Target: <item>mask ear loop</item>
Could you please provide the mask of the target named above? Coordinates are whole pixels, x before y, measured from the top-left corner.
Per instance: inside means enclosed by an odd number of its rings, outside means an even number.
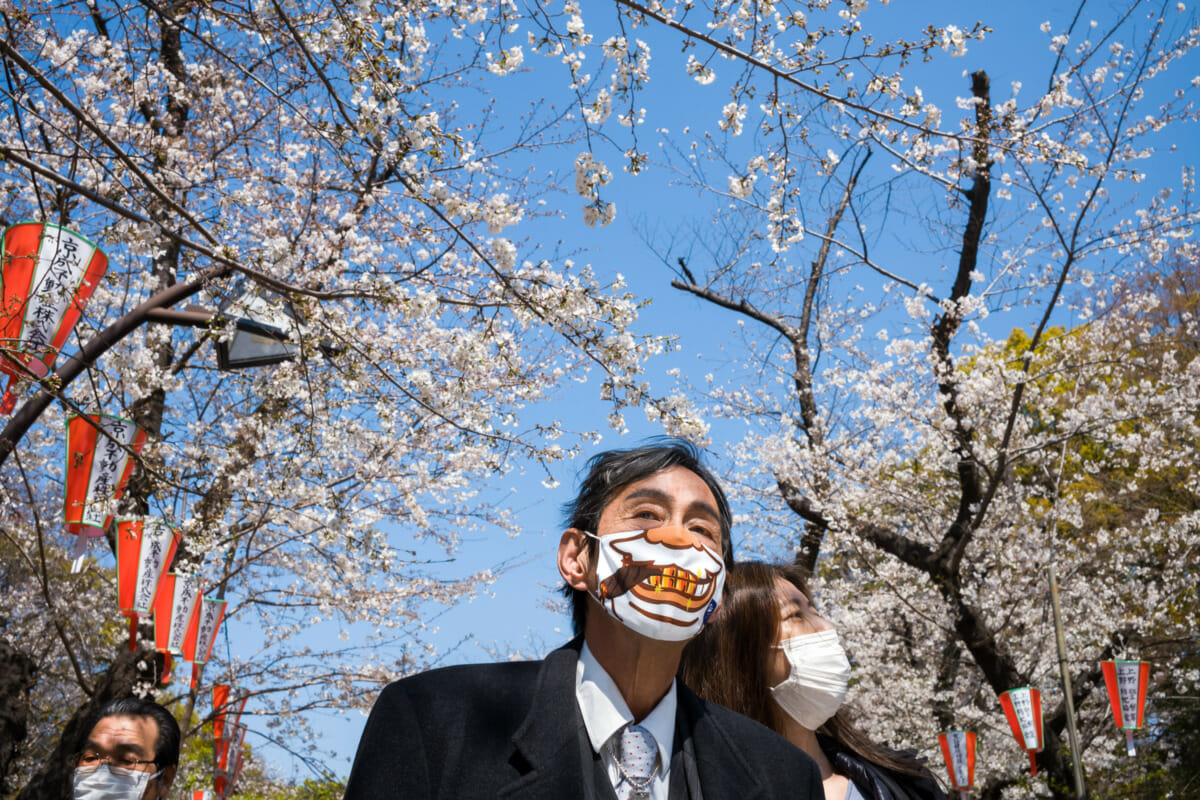
[[[603,607],[605,600],[600,594],[598,590],[600,585],[597,580],[597,590],[588,590],[588,595]],[[599,549],[599,545],[602,541],[599,535],[583,529],[579,529],[582,534],[586,537],[589,537],[597,542],[597,553]]]

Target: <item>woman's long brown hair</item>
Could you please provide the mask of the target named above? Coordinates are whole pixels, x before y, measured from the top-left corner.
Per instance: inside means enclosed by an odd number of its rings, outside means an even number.
[[[767,670],[770,648],[779,641],[781,623],[776,584],[777,577],[790,582],[812,602],[806,571],[797,566],[768,564],[760,562],[741,562],[728,569],[722,607],[711,622],[685,649],[680,668],[680,675],[686,685],[706,700],[722,705],[753,719],[782,734],[784,711],[773,701]],[[817,731],[832,738],[864,760],[897,772],[919,776],[928,775],[928,769],[916,758],[881,747],[850,722],[848,708],[844,706]]]

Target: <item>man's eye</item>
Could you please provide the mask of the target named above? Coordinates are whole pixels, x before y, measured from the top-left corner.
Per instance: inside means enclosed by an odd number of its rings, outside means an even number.
[[[85,765],[91,765],[96,763],[99,759],[97,755],[88,753],[90,754],[82,754],[79,758],[79,763]]]

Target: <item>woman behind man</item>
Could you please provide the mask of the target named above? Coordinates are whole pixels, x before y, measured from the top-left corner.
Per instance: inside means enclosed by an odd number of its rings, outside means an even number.
[[[945,795],[929,771],[915,757],[880,747],[855,728],[841,708],[851,668],[832,625],[817,614],[804,572],[798,567],[747,562],[729,569],[722,609],[685,651],[680,670],[685,683],[705,699],[726,706],[768,726],[810,755],[819,766],[827,800],[943,800]]]

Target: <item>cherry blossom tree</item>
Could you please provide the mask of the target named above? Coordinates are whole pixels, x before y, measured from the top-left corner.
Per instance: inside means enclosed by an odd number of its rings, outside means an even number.
[[[822,598],[851,641],[865,725],[881,740],[930,752],[938,728],[954,723],[985,728],[981,780],[986,796],[1068,796],[1070,776],[1041,569],[1052,555],[1058,564],[1086,768],[1126,777],[1105,718],[1095,659],[1108,654],[1151,656],[1177,694],[1196,693],[1197,678],[1165,654],[1188,620],[1176,608],[1196,545],[1195,504],[1166,505],[1147,487],[1179,470],[1180,499],[1195,495],[1194,359],[1171,332],[1143,324],[1160,295],[1111,289],[1174,253],[1193,260],[1194,177],[1186,162],[1166,181],[1172,145],[1194,121],[1194,76],[1178,74],[1198,39],[1194,15],[1173,3],[1134,3],[1028,24],[1046,52],[1045,73],[999,89],[972,53],[993,33],[986,21],[917,19],[908,10],[864,0],[796,2],[393,2],[49,4],[4,4],[5,126],[0,136],[3,222],[40,218],[85,232],[113,261],[54,377],[30,388],[1,438],[5,640],[42,670],[25,706],[33,726],[11,768],[28,797],[61,787],[81,712],[131,687],[183,702],[190,733],[207,709],[177,683],[154,689],[160,665],[147,648],[122,652],[105,562],[71,578],[58,532],[63,414],[81,408],[127,413],[152,433],[125,510],[171,518],[186,534],[180,566],[198,570],[231,600],[230,624],[254,632],[256,651],[220,652],[207,670],[235,676],[277,738],[309,743],[302,709],[364,707],[381,682],[436,659],[422,633],[422,609],[469,595],[492,576],[438,574],[424,562],[457,546],[464,530],[511,528],[512,520],[477,487],[521,458],[549,463],[573,453],[580,439],[532,409],[565,381],[593,372],[620,428],[622,408],[638,408],[672,432],[702,438],[707,427],[680,393],[649,386],[640,365],[669,342],[632,333],[639,306],[618,278],[598,275],[538,239],[565,208],[593,227],[618,220],[617,183],[675,180],[713,200],[713,214],[672,240],[649,239],[676,274],[676,289],[741,316],[749,363],[696,381],[710,415],[751,425],[733,453],[767,547],[791,546],[822,578]],[[297,359],[266,371],[216,372],[210,352],[235,329],[225,317],[193,330],[164,324],[186,302],[211,310],[251,287],[279,295],[297,316]],[[1048,691],[1046,781],[1021,778],[1024,756],[1007,744],[995,693],[1027,682]],[[662,82],[682,80],[714,98],[665,123],[641,102]],[[544,74],[529,103],[497,102],[497,86]],[[945,100],[930,87],[963,73],[959,98]],[[1133,536],[1153,559],[1120,562]],[[1094,513],[1119,487],[1122,513]],[[1178,327],[1194,336],[1195,317],[1180,313]]]
[[[216,675],[249,691],[253,721],[306,757],[314,739],[302,710],[366,708],[382,683],[437,659],[423,632],[426,608],[469,598],[504,568],[450,576],[430,564],[453,552],[467,531],[512,532],[509,513],[477,487],[519,461],[549,464],[572,454],[589,435],[529,413],[566,380],[593,374],[613,407],[648,404],[687,427],[671,398],[654,399],[636,378],[642,361],[666,341],[629,332],[640,306],[616,278],[602,278],[521,233],[544,212],[537,200],[600,174],[568,153],[560,170],[528,172],[536,156],[576,140],[567,116],[541,100],[499,109],[481,87],[519,68],[522,48],[509,44],[509,3],[107,3],[93,3],[3,3],[4,120],[0,141],[0,221],[40,220],[75,229],[100,245],[112,263],[52,376],[29,384],[1,437],[4,667],[36,665],[35,681],[4,686],[3,701],[28,724],[25,735],[7,734],[17,756],[3,765],[23,797],[63,794],[85,713],[109,698],[135,691],[182,703],[185,732],[197,733],[208,709],[202,697]],[[219,645],[198,691],[179,678],[166,686],[145,625],[136,651],[123,649],[109,554],[101,543],[83,576],[69,575],[61,526],[64,414],[78,409],[127,415],[151,434],[121,512],[165,517],[184,532],[176,570],[197,572],[229,603],[226,625],[243,631],[238,650]],[[214,344],[232,337],[243,291],[267,293],[291,311],[294,360],[272,367],[222,373],[212,366]],[[186,304],[227,311],[196,328],[174,326]]]
[[[955,724],[981,731],[980,784],[984,797],[1074,796],[1064,697],[1048,607],[1047,566],[1057,565],[1083,766],[1118,787],[1139,777],[1138,762],[1124,762],[1100,678],[1100,659],[1141,656],[1153,662],[1157,695],[1197,696],[1199,676],[1181,658],[1196,608],[1193,567],[1200,542],[1196,497],[1197,397],[1196,318],[1188,308],[1167,331],[1145,323],[1162,294],[1126,290],[1134,275],[1160,268],[1167,256],[1196,260],[1194,164],[1172,157],[1176,143],[1194,138],[1196,78],[1181,72],[1200,41],[1195,15],[1177,3],[1128,3],[1102,13],[1087,6],[1040,25],[1048,68],[1030,97],[1018,82],[997,92],[984,64],[965,77],[952,111],[916,83],[922,60],[966,57],[989,26],[936,23],[912,38],[888,38],[871,28],[868,3],[621,4],[629,25],[673,31],[688,54],[688,72],[729,100],[708,123],[676,136],[668,163],[682,180],[714,198],[711,218],[653,246],[676,274],[675,288],[740,316],[750,360],[741,369],[697,381],[712,413],[751,424],[734,451],[765,547],[787,543],[822,580],[822,600],[850,639],[864,726],[880,739],[933,753],[937,731]],[[1008,732],[996,695],[1026,684],[1046,691],[1046,744],[1035,780]]]

